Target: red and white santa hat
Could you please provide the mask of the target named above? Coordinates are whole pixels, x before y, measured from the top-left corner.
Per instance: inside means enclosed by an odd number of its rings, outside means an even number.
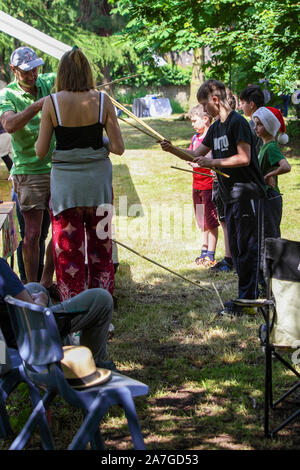
[[[284,145],[288,143],[289,139],[288,135],[285,132],[285,123],[281,112],[279,109],[272,107],[259,107],[253,114],[252,118],[257,117],[263,125],[268,133],[276,137],[278,130],[280,133],[277,139],[280,144]]]

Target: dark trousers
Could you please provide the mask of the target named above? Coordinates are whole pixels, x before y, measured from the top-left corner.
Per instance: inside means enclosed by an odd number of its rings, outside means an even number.
[[[22,255],[22,249],[25,227],[24,219],[18,202],[18,198],[16,193],[12,190],[11,197],[12,201],[16,202],[16,208],[18,221],[20,230],[21,240],[17,249],[17,258],[20,277],[23,283],[27,283],[26,278],[25,268]],[[40,252],[39,259],[38,280],[42,279],[41,278],[44,266],[45,244],[48,234],[50,223],[50,215],[47,209],[44,212],[42,224],[39,244]]]
[[[238,275],[238,298],[243,299],[253,299],[257,298],[258,292],[258,285],[260,269],[261,240],[262,228],[262,200],[249,200],[240,201],[232,204],[225,204],[225,218],[228,234],[230,248],[234,265]]]
[[[282,197],[280,193],[273,189],[268,188],[267,193],[267,198],[263,201],[264,213],[264,238],[280,238],[281,233],[280,230],[280,226],[282,215]]]

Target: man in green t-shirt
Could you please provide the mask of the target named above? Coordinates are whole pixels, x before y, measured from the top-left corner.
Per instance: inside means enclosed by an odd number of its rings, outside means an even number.
[[[38,282],[39,252],[39,242],[44,212],[48,205],[50,194],[51,155],[54,145],[53,141],[48,154],[42,161],[36,156],[35,145],[38,136],[41,116],[41,110],[45,99],[50,93],[54,85],[55,73],[38,75],[38,68],[45,63],[39,58],[33,50],[28,47],[20,47],[11,54],[10,67],[15,76],[15,80],[7,85],[0,93],[0,108],[1,122],[5,130],[12,135],[12,151],[13,167],[11,172],[13,180],[14,189],[17,194],[25,225],[22,251],[26,274],[27,282]],[[40,282],[47,288],[52,284],[53,266],[51,261],[52,243],[48,244],[45,268]]]

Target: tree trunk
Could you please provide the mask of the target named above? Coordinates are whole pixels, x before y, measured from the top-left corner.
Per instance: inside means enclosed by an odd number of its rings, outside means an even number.
[[[101,71],[103,75],[102,82],[102,84],[106,84],[111,82],[112,81],[110,71],[110,67],[106,65],[105,65],[101,67]],[[114,85],[109,85],[103,89],[106,91],[107,91],[108,94],[113,95],[114,93]]]
[[[189,109],[198,104],[196,96],[198,90],[200,86],[205,80],[204,74],[202,68],[203,63],[204,65],[204,47],[194,49],[193,54],[192,73],[192,77],[190,86],[190,90]]]

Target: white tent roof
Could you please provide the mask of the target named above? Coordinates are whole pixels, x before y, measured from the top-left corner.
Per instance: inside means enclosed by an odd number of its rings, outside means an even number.
[[[71,49],[71,46],[57,40],[46,34],[45,34],[21,21],[16,19],[0,10],[0,30],[9,35],[52,56],[58,59],[67,51]]]

